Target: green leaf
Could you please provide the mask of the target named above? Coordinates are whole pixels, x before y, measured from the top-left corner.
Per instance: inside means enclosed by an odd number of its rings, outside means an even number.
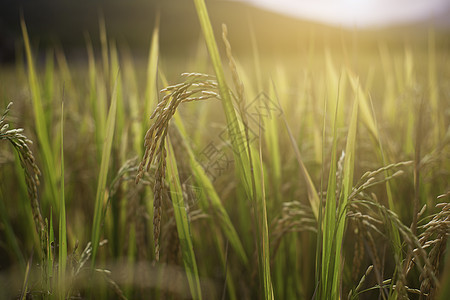
[[[66,289],[65,284],[66,278],[67,250],[66,216],[65,204],[64,183],[64,142],[63,144],[64,136],[64,99],[61,105],[61,176],[60,180],[61,182],[60,196],[59,231],[59,245],[58,268],[59,297],[61,299],[65,299],[65,293]]]
[[[28,78],[32,101],[36,130],[41,150],[40,152],[44,161],[44,175],[47,180],[47,183],[49,187],[50,199],[50,205],[54,207],[59,211],[58,191],[55,170],[55,156],[53,152],[49,141],[48,128],[50,124],[46,124],[46,120],[43,103],[41,97],[41,93],[33,58],[25,21],[21,17],[21,24],[23,37],[25,45],[26,54],[28,65]]]
[[[105,198],[106,188],[106,184],[108,173],[108,168],[110,160],[110,156],[112,151],[112,144],[115,128],[117,104],[117,93],[116,89],[117,85],[117,78],[113,90],[111,103],[106,124],[106,133],[103,146],[101,163],[96,195],[95,204],[91,243],[92,241],[92,266],[94,267],[97,252],[100,240],[101,230],[103,205]]]
[[[187,210],[184,203],[182,188],[180,182],[175,158],[172,146],[169,139],[167,142],[168,149],[167,162],[167,175],[169,179],[170,193],[171,195],[178,235],[180,241],[181,251],[187,277],[191,292],[192,299],[202,299],[202,297],[198,272],[191,236]]]

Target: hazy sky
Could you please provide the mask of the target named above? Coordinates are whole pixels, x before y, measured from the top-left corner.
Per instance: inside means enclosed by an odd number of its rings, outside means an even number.
[[[403,24],[418,21],[422,21],[437,18],[444,20],[443,14],[450,18],[450,0],[237,0],[255,5],[263,8],[292,16],[326,23],[340,26],[365,28],[370,27],[382,27],[394,24]]]

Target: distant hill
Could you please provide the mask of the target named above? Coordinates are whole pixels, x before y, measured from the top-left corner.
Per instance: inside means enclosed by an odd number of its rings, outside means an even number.
[[[67,1],[45,0],[0,1],[0,60],[7,61],[13,59],[15,42],[22,40],[19,19],[22,11],[32,40],[38,42],[41,49],[51,45],[60,45],[68,52],[84,51],[85,43],[85,33],[88,33],[94,44],[98,44],[99,15],[104,15],[109,36],[120,42],[125,42],[136,53],[146,53],[157,14],[160,14],[161,49],[166,53],[180,55],[188,48],[197,45],[201,35],[193,1],[183,0],[130,0],[126,1],[114,0],[85,0]],[[207,2],[215,30],[219,32],[221,23],[226,23],[229,28],[231,42],[237,51],[249,50],[250,42],[250,27],[254,28],[255,35],[262,51],[273,51],[281,49],[295,52],[314,37],[316,43],[340,43],[344,40],[354,40],[356,36],[360,43],[369,43],[381,39],[391,42],[425,39],[429,28],[428,24],[416,24],[411,27],[399,27],[381,31],[371,30],[355,32],[291,18],[278,14],[251,7],[243,3],[228,1],[211,1]],[[449,43],[447,26],[439,26],[437,30],[440,37],[439,41],[445,44]],[[449,18],[442,18],[442,24],[450,23]]]

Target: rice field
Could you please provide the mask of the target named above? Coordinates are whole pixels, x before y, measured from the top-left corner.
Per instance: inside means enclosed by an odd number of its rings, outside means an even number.
[[[50,49],[42,55],[29,38],[26,20],[22,19],[23,53],[14,66],[0,66],[0,299],[450,299],[450,257],[447,250],[450,226],[450,63],[447,47],[438,42],[441,36],[430,30],[420,45],[404,43],[401,48],[379,40],[375,49],[356,51],[343,43],[337,51],[311,39],[305,54],[267,56],[253,33],[248,38],[249,54],[240,56],[235,53],[228,25],[213,29],[204,0],[194,0],[202,35],[195,55],[174,59],[161,51],[159,22],[154,26],[146,57],[137,61],[127,47],[109,38],[104,21],[100,20],[100,44],[95,43],[86,35],[85,61],[70,61],[61,49]]]

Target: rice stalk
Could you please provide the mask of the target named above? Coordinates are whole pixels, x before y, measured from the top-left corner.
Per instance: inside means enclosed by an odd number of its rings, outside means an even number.
[[[96,272],[102,275],[105,280],[111,287],[114,292],[118,298],[118,299],[123,300],[127,300],[127,298],[124,294],[124,293],[120,288],[116,282],[111,278],[111,271],[103,269],[95,269]]]
[[[394,291],[398,291],[399,289],[403,289],[405,293],[420,295],[420,290],[406,286],[401,287],[395,284],[392,284],[392,279],[386,279],[380,284],[378,284],[374,286],[361,291],[360,291],[359,295],[369,291],[376,289],[391,287]],[[406,294],[402,296],[407,298],[405,299],[409,299],[408,295]],[[429,295],[424,295],[427,296]]]
[[[358,299],[358,294],[366,280],[366,279],[369,275],[373,269],[373,265],[370,265],[356,287],[355,288],[355,289],[350,290],[348,297],[348,299]]]
[[[397,228],[408,253],[411,253],[413,260],[421,273],[421,277],[425,282],[423,286],[424,291],[428,290],[432,287],[438,287],[437,275],[436,272],[439,261],[441,245],[439,242],[443,240],[443,236],[434,240],[428,241],[426,239],[432,236],[433,229],[429,228],[428,234],[423,234],[420,239],[412,232],[410,228],[403,224],[396,214],[384,206],[369,200],[352,200],[351,205],[356,205],[364,207],[368,210],[376,214],[377,218],[373,218],[365,216],[362,224],[366,224],[366,228],[373,230],[385,236],[394,245],[392,228]],[[405,297],[408,291],[406,287],[406,277],[409,270],[404,270],[398,256],[394,253],[394,257],[397,267],[396,271],[397,277],[395,287],[391,282],[391,293],[398,294],[399,297]],[[443,212],[438,218],[429,222],[431,226],[437,222],[443,225],[444,232],[449,230],[448,224],[443,223],[439,221],[442,216],[446,216],[447,212]],[[434,244],[438,245],[428,255],[425,249]],[[352,217],[359,217],[363,215],[353,214]],[[382,233],[385,229],[387,233]],[[360,207],[358,210],[362,211]]]

